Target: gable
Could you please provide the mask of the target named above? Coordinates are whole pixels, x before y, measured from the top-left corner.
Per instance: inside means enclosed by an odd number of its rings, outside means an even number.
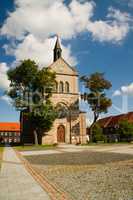
[[[58,73],[61,74],[62,74],[77,75],[78,75],[78,74],[75,68],[71,67],[63,58],[58,59],[56,62],[55,62],[51,64],[48,68],[50,68],[50,69],[58,74]]]

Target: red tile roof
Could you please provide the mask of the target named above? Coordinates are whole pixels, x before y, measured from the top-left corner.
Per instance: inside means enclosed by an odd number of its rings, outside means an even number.
[[[98,121],[102,127],[106,128],[107,127],[113,127],[118,124],[121,120],[128,120],[128,121],[133,123],[133,112],[128,112],[130,113],[118,115],[116,116],[112,116],[105,118],[101,119]]]
[[[20,132],[20,123],[10,122],[0,122],[0,131],[8,131],[6,132],[11,131]]]

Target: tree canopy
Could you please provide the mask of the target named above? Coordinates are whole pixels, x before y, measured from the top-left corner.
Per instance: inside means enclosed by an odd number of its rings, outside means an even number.
[[[54,107],[50,101],[50,98],[52,94],[52,90],[54,86],[56,77],[54,72],[53,72],[47,68],[39,69],[39,68],[35,62],[28,59],[21,62],[16,68],[12,69],[11,69],[7,72],[8,78],[11,82],[9,92],[8,90],[8,95],[12,98],[14,105],[15,106],[17,110],[23,111],[28,110],[29,116],[29,120],[31,120],[35,131],[37,137],[44,134],[42,133],[48,131],[51,127],[56,117],[56,111]]]
[[[106,113],[108,110],[108,109],[112,104],[112,103],[111,99],[106,96],[105,90],[109,90],[112,86],[111,82],[110,82],[104,78],[104,73],[100,73],[96,72],[97,73],[92,74],[89,76],[85,76],[81,77],[81,81],[83,81],[86,88],[89,89],[88,93],[84,93],[83,96],[84,100],[86,100],[90,106],[91,110],[92,109],[94,116],[94,118],[93,123],[94,123],[98,120],[99,116],[102,112]]]
[[[103,73],[95,72],[97,73],[94,73],[89,76],[83,76],[82,75],[81,80],[84,84],[87,90],[87,92],[82,95],[81,98],[88,102],[89,105],[93,113],[94,117],[93,121],[90,128],[90,141],[92,141],[92,137],[93,131],[92,133],[93,128],[99,117],[101,113],[106,113],[108,112],[108,108],[112,105],[112,103],[111,99],[107,97],[105,91],[110,89],[112,85],[110,81],[106,80]]]
[[[8,78],[10,81],[11,82],[9,92],[8,90],[8,95],[13,99],[14,105],[18,110],[22,110],[34,106],[34,99],[36,99],[36,104],[38,103],[37,100],[40,101],[40,97],[43,101],[45,96],[46,97],[49,98],[52,92],[52,89],[55,83],[55,73],[51,71],[47,68],[39,69],[39,68],[35,62],[28,59],[21,62],[20,65],[13,69],[11,69],[7,72]],[[34,98],[37,96],[37,93],[39,98]]]
[[[38,67],[35,62],[30,60],[30,59],[27,60],[25,60],[20,63],[21,64],[17,66],[17,67],[13,69],[9,69],[7,73],[8,77],[8,78],[11,82],[11,87],[19,86],[28,87],[32,84],[33,84],[33,83],[38,72]]]

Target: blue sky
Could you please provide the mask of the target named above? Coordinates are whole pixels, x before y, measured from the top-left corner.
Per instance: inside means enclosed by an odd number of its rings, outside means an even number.
[[[104,0],[100,1],[72,0],[67,1],[59,0],[51,1],[53,0],[42,2],[42,0],[18,0],[14,1],[5,0],[0,2],[0,29],[1,27],[0,36],[0,104],[0,121],[19,121],[19,114],[9,103],[9,99],[4,95],[4,91],[8,88],[8,82],[6,76],[6,72],[10,67],[14,67],[19,60],[28,58],[35,59],[40,66],[46,66],[52,62],[52,51],[55,40],[55,36],[58,32],[60,36],[65,59],[73,65],[76,65],[80,75],[89,74],[97,71],[100,72],[105,72],[106,78],[110,80],[113,86],[111,90],[108,94],[113,100],[113,106],[109,111],[108,115],[117,114],[128,111],[133,111],[133,62],[133,10],[133,0]],[[126,96],[128,99],[128,110],[126,106]],[[122,101],[125,105],[122,110]]]

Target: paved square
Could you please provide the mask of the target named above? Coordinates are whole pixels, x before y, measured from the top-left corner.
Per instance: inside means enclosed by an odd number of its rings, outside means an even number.
[[[6,147],[4,151],[3,160],[0,176],[0,200],[45,200],[50,200],[50,198],[48,195],[41,187],[26,170],[14,151],[11,147]]]
[[[69,153],[67,147],[59,149],[57,149],[63,153],[60,154],[55,154],[31,156],[24,157],[33,165],[33,167],[53,184],[61,190],[66,192],[70,199],[77,200],[133,200],[133,154],[128,154],[128,147],[131,151],[132,147],[131,145],[124,146],[114,146],[96,147],[95,152],[93,147],[89,148],[83,147],[81,151],[78,150],[82,147],[76,148],[74,153],[74,149]],[[120,153],[116,153],[110,151],[120,152],[123,147],[123,151]]]

